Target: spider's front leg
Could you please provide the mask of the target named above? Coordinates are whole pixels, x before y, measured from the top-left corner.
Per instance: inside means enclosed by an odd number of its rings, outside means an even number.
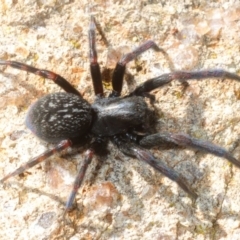
[[[171,169],[159,159],[156,159],[151,152],[133,143],[126,143],[124,140],[117,137],[114,137],[112,140],[124,154],[134,157],[142,161],[147,163],[155,169],[166,176],[167,177],[175,182],[186,192],[193,198],[195,199],[198,197],[197,194],[190,189],[185,182],[177,172],[172,169]]]
[[[99,64],[97,58],[96,42],[95,31],[96,27],[95,24],[95,20],[93,16],[91,16],[88,34],[89,42],[89,51],[90,65],[90,69],[95,95],[102,96],[103,96],[103,89],[101,73]]]
[[[209,153],[226,159],[239,168],[240,168],[240,161],[239,161],[235,158],[226,150],[225,149],[210,142],[197,139],[190,136],[186,134],[164,133],[158,133],[150,135],[144,137],[140,140],[139,144],[143,147],[151,148],[152,147],[157,146],[161,147],[162,144],[173,144],[202,151],[203,152]]]
[[[187,80],[200,80],[208,78],[221,78],[226,79],[224,78],[235,80],[240,82],[240,77],[236,74],[223,70],[219,69],[215,70],[205,70],[189,72],[185,71],[179,71],[163,74],[157,77],[148,80],[144,82],[138,86],[136,88],[133,92],[128,95],[131,96],[135,95],[139,96],[143,96],[146,93],[150,92],[155,89],[165,85],[169,83],[174,80],[178,80],[182,82],[186,81]]]
[[[164,53],[165,55],[165,52],[159,47],[157,45],[154,41],[150,40],[148,40],[142,44],[134,50],[133,51],[126,54],[120,59],[115,68],[113,74],[112,79],[112,83],[113,91],[110,95],[110,97],[115,97],[120,96],[122,90],[124,74],[125,72],[126,64],[133,60],[141,54],[146,51],[152,48],[153,49],[156,51],[160,51]]]

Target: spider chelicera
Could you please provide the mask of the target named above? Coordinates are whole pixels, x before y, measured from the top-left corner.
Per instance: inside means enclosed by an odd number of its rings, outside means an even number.
[[[17,169],[0,180],[1,184],[9,178],[22,173],[28,169],[41,162],[58,152],[81,143],[88,144],[88,149],[85,153],[84,159],[78,172],[71,192],[66,204],[66,211],[69,211],[72,207],[76,194],[82,183],[88,166],[91,162],[94,154],[98,154],[101,149],[105,147],[107,142],[111,141],[125,154],[131,156],[147,163],[155,169],[174,181],[186,192],[195,199],[198,195],[189,187],[177,172],[170,168],[159,159],[156,159],[153,155],[147,148],[168,144],[172,147],[181,146],[192,148],[218,156],[225,158],[236,166],[240,168],[240,162],[236,159],[225,149],[210,142],[199,140],[185,134],[179,133],[180,134],[166,132],[156,133],[151,133],[152,121],[154,117],[154,112],[147,104],[146,98],[151,98],[149,92],[155,89],[167,84],[176,79],[182,82],[193,79],[218,78],[226,78],[240,81],[240,76],[223,70],[207,70],[191,72],[179,71],[168,73],[148,80],[136,87],[135,90],[126,96],[120,98],[122,87],[126,64],[133,60],[142,53],[152,48],[156,51],[161,51],[154,41],[149,40],[145,42],[133,51],[123,56],[116,65],[112,78],[112,91],[107,99],[103,97],[103,88],[100,69],[97,59],[96,43],[95,36],[95,18],[91,17],[89,29],[90,68],[93,86],[96,97],[95,101],[91,106],[87,101],[83,99],[80,93],[65,79],[59,75],[53,72],[36,68],[19,62],[0,60],[0,65],[5,65],[32,73],[51,80],[67,92],[62,92],[49,94],[39,99],[36,103],[31,106],[26,118],[26,125],[36,136],[47,142],[57,144],[52,149],[48,150],[24,164]]]

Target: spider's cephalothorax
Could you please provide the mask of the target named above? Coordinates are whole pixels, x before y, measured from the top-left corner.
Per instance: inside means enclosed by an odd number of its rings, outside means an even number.
[[[81,94],[66,80],[59,75],[49,71],[40,69],[17,62],[0,60],[0,65],[5,65],[20,69],[52,80],[67,92],[50,94],[43,97],[30,107],[26,120],[27,127],[31,129],[34,134],[47,142],[54,143],[58,143],[55,147],[32,159],[25,164],[0,180],[2,182],[45,160],[56,153],[61,151],[80,142],[81,139],[90,139],[90,148],[86,151],[84,159],[76,177],[72,191],[66,204],[66,211],[70,210],[74,201],[78,188],[81,186],[88,166],[91,162],[94,153],[98,153],[98,149],[105,147],[106,140],[110,140],[124,153],[147,163],[160,172],[177,183],[180,187],[193,197],[196,198],[197,194],[191,190],[178,173],[166,166],[160,159],[156,159],[150,151],[146,149],[168,143],[171,146],[181,146],[188,147],[216,155],[225,158],[238,167],[240,167],[240,162],[236,159],[226,150],[209,142],[196,139],[182,133],[178,134],[165,132],[161,133],[150,133],[149,128],[153,114],[153,110],[149,106],[145,100],[151,91],[162,86],[167,84],[175,79],[182,81],[194,79],[217,78],[227,78],[240,81],[240,76],[223,70],[207,70],[192,72],[187,72],[181,71],[169,73],[150,79],[138,86],[135,90],[125,97],[121,97],[121,92],[126,64],[148,49],[152,48],[157,51],[163,51],[151,40],[145,42],[133,51],[123,56],[117,64],[112,77],[112,86],[113,90],[108,98],[103,98],[103,88],[95,44],[95,19],[91,17],[89,32],[90,58],[90,68],[96,100],[92,105],[82,98]]]
[[[92,124],[91,132],[97,135],[104,136],[111,136],[122,133],[125,133],[129,130],[135,128],[141,128],[147,126],[151,118],[151,111],[142,97],[134,96],[130,98],[120,98],[118,97],[101,99],[103,98],[96,99],[95,103],[92,105],[94,113],[93,126]]]

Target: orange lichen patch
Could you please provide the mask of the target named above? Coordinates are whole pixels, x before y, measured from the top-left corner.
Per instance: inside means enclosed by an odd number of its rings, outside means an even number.
[[[56,189],[56,188],[60,188],[58,187],[64,183],[62,182],[64,182],[62,177],[58,169],[53,168],[52,167],[48,173],[49,178],[47,179],[49,179],[49,183],[51,186],[52,187]]]
[[[54,160],[56,164],[50,163],[51,162],[45,164],[46,176],[47,182],[50,187],[55,190],[61,194],[63,194],[64,197],[68,197],[72,189],[72,186],[76,173],[74,173],[75,169],[73,162],[69,161],[65,161],[56,156],[55,155]],[[73,172],[73,175],[69,174]]]
[[[75,67],[71,69],[71,72],[74,73],[81,73],[87,71],[84,69],[79,67]]]
[[[119,193],[115,187],[111,182],[105,182],[98,185],[93,185],[87,195],[84,205],[89,209],[89,208],[94,209],[105,209],[109,207],[112,207],[114,203],[119,197]]]
[[[71,68],[71,78],[69,77],[71,84],[73,84],[77,89],[78,84],[80,83],[80,79],[81,79],[83,73],[86,72],[86,69],[84,69],[80,67],[75,67]]]
[[[116,49],[110,48],[108,49],[107,60],[107,65],[109,68],[113,68],[115,67],[117,62],[119,61],[122,56],[131,51],[131,48],[128,46],[122,46],[115,48]]]
[[[238,101],[239,99],[240,101],[240,88],[238,88],[234,90],[234,93]]]
[[[74,33],[80,33],[84,30],[83,29],[80,25],[76,24],[74,27],[73,25],[73,29]]]
[[[28,57],[30,53],[28,49],[24,47],[17,47],[16,49],[15,47],[15,52],[17,55],[21,55],[23,58],[27,58]]]
[[[108,213],[105,218],[108,223],[111,224],[113,220],[113,217],[111,213]]]

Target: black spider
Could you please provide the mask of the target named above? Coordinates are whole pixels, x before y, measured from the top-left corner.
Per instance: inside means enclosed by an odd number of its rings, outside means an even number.
[[[108,98],[103,98],[103,89],[99,64],[97,61],[97,55],[95,43],[95,19],[91,17],[89,32],[90,58],[90,67],[93,85],[96,98],[95,102],[91,106],[87,101],[83,99],[81,95],[69,82],[59,75],[49,71],[36,68],[17,62],[0,60],[0,65],[5,65],[32,73],[54,81],[58,85],[67,92],[54,93],[49,94],[39,99],[36,103],[31,106],[26,118],[26,126],[31,129],[36,136],[50,143],[58,143],[55,147],[32,159],[17,169],[0,180],[1,184],[9,178],[22,173],[26,170],[43,161],[56,153],[75,145],[79,144],[82,140],[86,140],[90,145],[89,149],[85,153],[85,157],[79,170],[74,183],[72,191],[66,204],[66,211],[70,210],[72,206],[77,192],[83,181],[88,165],[91,163],[94,153],[98,154],[101,148],[105,147],[108,140],[112,141],[123,153],[129,155],[147,163],[166,176],[177,183],[180,187],[194,198],[197,198],[197,194],[188,187],[178,173],[168,167],[160,160],[155,158],[151,152],[145,149],[167,143],[173,146],[181,146],[188,147],[203,151],[221,157],[225,158],[238,167],[240,167],[240,162],[236,159],[226,150],[209,142],[196,139],[184,134],[178,134],[166,132],[152,134],[149,130],[152,123],[153,111],[145,101],[151,91],[164,85],[175,79],[182,81],[193,79],[216,78],[228,78],[240,81],[240,76],[223,70],[210,70],[191,72],[180,71],[164,74],[158,77],[147,80],[128,95],[124,97],[120,97],[122,87],[126,64],[148,49],[152,48],[157,51],[162,50],[151,40],[145,42],[133,51],[123,56],[117,64],[112,77],[112,86],[113,90]]]

